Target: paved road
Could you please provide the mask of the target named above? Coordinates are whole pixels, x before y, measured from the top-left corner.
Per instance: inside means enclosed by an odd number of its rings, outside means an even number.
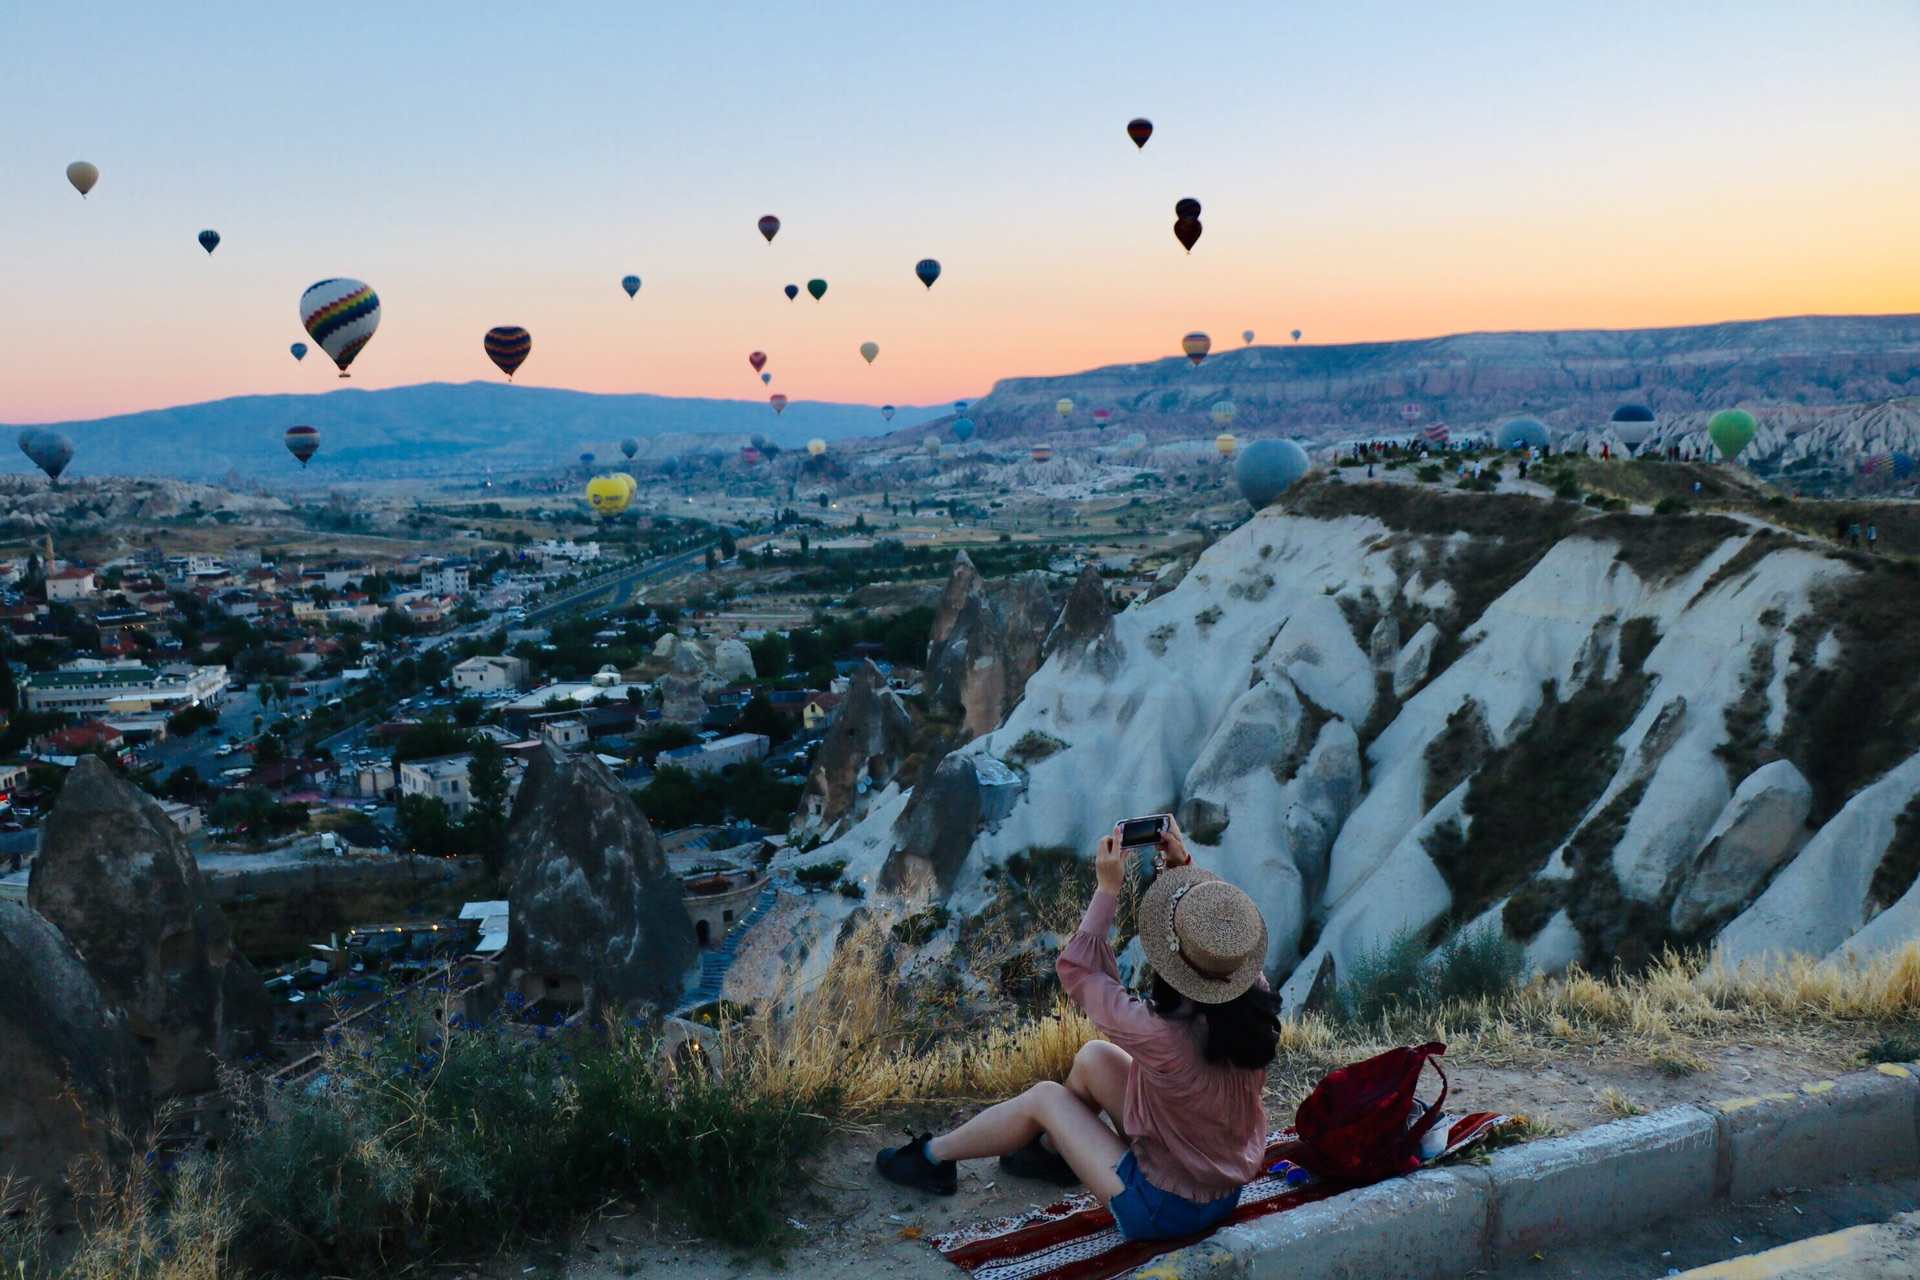
[[[604,595],[612,596],[612,605],[623,605],[631,602],[640,583],[679,572],[701,561],[707,549],[703,546],[676,555],[647,562],[626,573],[584,589],[576,589],[559,599],[529,611],[522,625],[536,624]]]

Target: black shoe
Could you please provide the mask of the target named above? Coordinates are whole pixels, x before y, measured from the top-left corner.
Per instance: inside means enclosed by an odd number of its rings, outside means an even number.
[[[899,1147],[883,1150],[876,1155],[875,1166],[883,1177],[898,1184],[939,1195],[953,1195],[957,1190],[957,1164],[953,1161],[934,1161],[927,1156],[925,1145],[931,1138],[932,1134],[924,1134]]]
[[[1081,1180],[1064,1157],[1044,1146],[1041,1138],[1037,1138],[1018,1151],[1000,1157],[1000,1168],[1010,1176],[1048,1182],[1063,1187],[1078,1186]]]

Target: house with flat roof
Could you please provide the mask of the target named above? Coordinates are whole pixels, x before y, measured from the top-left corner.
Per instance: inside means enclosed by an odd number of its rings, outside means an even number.
[[[471,803],[470,777],[471,752],[404,762],[398,768],[398,785],[402,796],[423,796],[441,800],[455,816],[464,815]]]
[[[480,694],[515,691],[523,687],[528,679],[529,665],[523,657],[476,655],[456,664],[452,669],[451,676],[453,687],[463,692]]]

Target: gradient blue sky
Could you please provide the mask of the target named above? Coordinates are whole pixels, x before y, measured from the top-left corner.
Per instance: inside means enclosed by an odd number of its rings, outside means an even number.
[[[1913,3],[1370,3],[568,4],[28,4],[0,8],[0,421],[54,420],[254,392],[324,389],[336,384],[319,353],[293,364],[298,293],[321,276],[358,275],[382,294],[384,325],[353,371],[364,387],[496,376],[479,348],[488,325],[524,323],[535,336],[522,381],[587,389],[759,397],[746,353],[766,349],[777,390],[794,397],[926,403],[983,392],[994,378],[1175,354],[1186,330],[1334,342],[1489,328],[1654,325],[1789,313],[1920,310],[1920,11]],[[1191,257],[1170,236],[1174,200],[1201,198],[1207,232]],[[98,163],[103,179],[84,203],[62,175],[75,158]],[[1136,113],[1156,121],[1155,139],[1138,154],[1122,130]],[[816,274],[832,284],[824,304],[778,294]],[[911,275],[923,255],[947,269],[930,294]],[[770,247],[752,225],[766,211],[787,224]],[[203,226],[226,237],[211,259],[193,241]],[[631,303],[616,284],[630,270],[647,282]],[[855,351],[868,338],[883,349],[870,369]]]

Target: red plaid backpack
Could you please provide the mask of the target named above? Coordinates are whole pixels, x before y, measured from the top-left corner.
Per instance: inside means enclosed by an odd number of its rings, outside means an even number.
[[[1298,1108],[1294,1125],[1301,1148],[1295,1161],[1320,1177],[1347,1182],[1366,1183],[1418,1169],[1420,1142],[1439,1119],[1448,1089],[1447,1079],[1436,1058],[1446,1052],[1444,1043],[1434,1042],[1415,1047],[1399,1047],[1363,1061],[1335,1069],[1320,1082]],[[1430,1063],[1442,1080],[1440,1095],[1431,1105],[1420,1104],[1415,1095],[1424,1067]]]

